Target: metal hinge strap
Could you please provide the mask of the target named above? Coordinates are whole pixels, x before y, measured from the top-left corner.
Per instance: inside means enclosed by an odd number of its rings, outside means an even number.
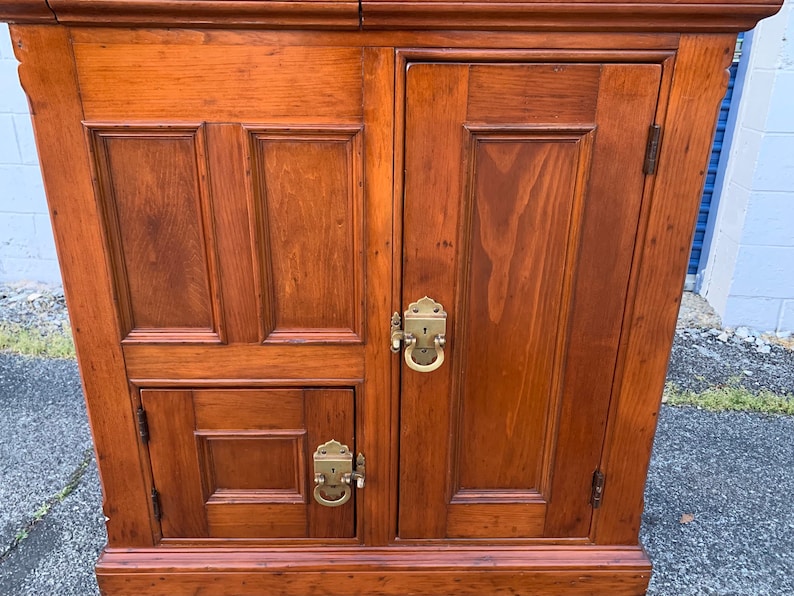
[[[159,521],[161,520],[161,506],[160,499],[158,491],[154,488],[152,488],[151,495],[153,513],[156,520]]]
[[[643,170],[646,175],[655,174],[657,166],[657,162],[659,149],[659,145],[661,130],[661,126],[657,124],[652,124],[649,129],[645,160]]]
[[[605,480],[605,476],[600,470],[595,470],[593,476],[592,484],[591,503],[594,509],[596,509],[600,507],[602,500]]]
[[[143,443],[148,443],[149,437],[149,432],[147,416],[145,410],[140,406],[137,411],[137,421],[139,434]]]

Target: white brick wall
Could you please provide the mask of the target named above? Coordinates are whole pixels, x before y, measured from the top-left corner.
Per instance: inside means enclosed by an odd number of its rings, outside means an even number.
[[[752,35],[745,78],[721,195],[716,213],[708,261],[701,274],[700,291],[715,308],[727,326],[749,325],[760,330],[794,331],[794,0],[787,0],[779,14],[760,23]]]
[[[55,283],[61,281],[57,262],[53,239],[37,157],[35,144],[26,97],[19,84],[17,69],[18,64],[14,56],[7,26],[0,23],[0,281],[28,280]]]

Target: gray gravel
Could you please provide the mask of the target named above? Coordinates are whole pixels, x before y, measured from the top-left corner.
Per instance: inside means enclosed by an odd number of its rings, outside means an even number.
[[[664,406],[662,410],[646,490],[646,507],[640,536],[655,566],[648,596],[697,596],[704,595],[789,596],[794,594],[794,430],[794,418],[734,412],[710,413],[690,408],[673,408]],[[680,523],[683,514],[693,514],[691,523]]]
[[[47,595],[70,596],[98,596],[99,592],[93,570],[94,565],[107,539],[101,509],[101,493],[96,465],[93,459],[80,484],[63,502],[53,508],[51,512],[41,523],[37,524],[26,540],[22,541],[11,557],[3,563],[0,578],[0,594],[7,596],[42,596]]]
[[[70,476],[82,461],[84,452],[92,446],[76,365],[74,361],[31,358],[0,354],[0,438],[0,460],[2,467],[2,481],[0,485],[0,554],[17,533],[20,521],[28,518],[46,499],[66,486]]]
[[[758,345],[755,340],[752,344],[732,334],[727,341],[721,341],[712,330],[687,329],[676,332],[667,378],[682,389],[700,392],[707,388],[731,382],[753,391],[765,389],[780,394],[794,394],[794,351],[769,343]]]
[[[65,303],[63,289],[59,287],[55,287],[31,282],[12,283],[0,284],[0,323],[6,323],[21,326],[28,329],[37,329],[43,333],[63,330],[69,325],[68,314]]]

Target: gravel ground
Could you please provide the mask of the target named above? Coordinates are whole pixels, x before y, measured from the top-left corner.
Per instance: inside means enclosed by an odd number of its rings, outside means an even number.
[[[654,565],[648,596],[788,596],[794,595],[794,435],[794,417],[731,412],[714,413],[688,408],[665,407],[661,412],[646,489],[641,539]]]
[[[0,323],[20,325],[27,329],[37,329],[43,333],[63,331],[69,325],[69,321],[62,288],[29,282],[21,282],[10,284],[0,284]]]
[[[648,596],[794,596],[794,417],[732,412],[716,413],[666,406],[662,408],[646,490],[646,507],[640,536],[655,566]],[[63,488],[80,466],[89,463],[83,476],[73,483],[74,490],[29,530],[29,536],[0,558],[0,593],[4,596],[62,595],[83,596],[98,594],[92,567],[105,539],[98,477],[92,457],[84,451],[91,444],[75,363],[0,354],[0,453],[3,474],[0,483],[0,553],[4,553],[20,529],[29,524],[38,506]],[[667,379],[685,390],[698,391],[729,382],[754,390],[767,389],[780,394],[794,393],[794,340],[750,329],[722,330],[719,319],[700,297],[685,293]],[[61,291],[37,285],[0,285],[0,322],[57,332],[68,320]]]
[[[54,360],[3,355],[3,366],[0,370],[0,460],[2,464],[2,481],[0,487],[0,554],[11,541],[19,529],[19,521],[28,518],[47,498],[61,490],[92,445],[76,364],[68,360]]]

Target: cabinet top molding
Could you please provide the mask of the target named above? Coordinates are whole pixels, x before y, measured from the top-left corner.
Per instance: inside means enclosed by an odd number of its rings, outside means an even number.
[[[216,27],[236,28],[377,30],[386,29],[561,31],[682,32],[698,33],[737,32],[750,29],[760,20],[777,12],[783,0],[599,0],[570,0],[562,2],[545,0],[313,0],[48,0],[0,0],[0,21],[15,23],[58,23],[68,25],[91,24],[119,26]]]

